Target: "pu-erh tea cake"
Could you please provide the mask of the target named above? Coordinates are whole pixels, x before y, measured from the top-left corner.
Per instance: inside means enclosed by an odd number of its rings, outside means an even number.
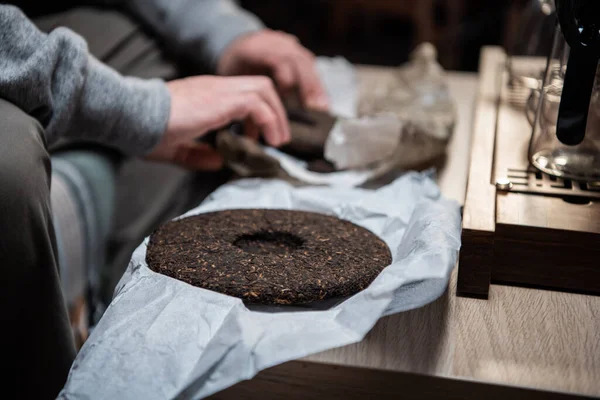
[[[255,209],[239,209],[205,213],[165,223],[150,236],[146,259],[149,266],[152,270],[195,286],[243,299],[246,303],[261,304],[304,304],[320,300],[351,295],[367,287],[392,260],[390,251],[385,242],[368,230],[350,222],[323,214],[302,211]]]

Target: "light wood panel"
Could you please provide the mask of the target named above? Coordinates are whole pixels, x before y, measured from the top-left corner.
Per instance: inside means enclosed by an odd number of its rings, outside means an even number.
[[[495,143],[495,130],[497,114],[496,110],[498,102],[498,71],[503,65],[505,61],[504,53],[500,51],[491,51],[481,58],[480,67],[481,73],[477,96],[477,105],[473,127],[472,149],[470,157],[468,153],[459,156],[469,159],[469,165],[479,165],[488,167],[474,168],[468,170],[468,178],[466,198],[466,202],[472,203],[474,207],[464,212],[463,219],[463,229],[492,232],[495,226],[494,217],[494,206],[495,188],[491,181],[493,176],[492,169],[493,163],[492,156]],[[478,184],[481,182],[489,182],[489,185]],[[475,185],[469,185],[472,181]]]
[[[471,152],[460,154],[469,161],[469,165],[476,165],[478,168],[468,168],[465,204],[470,205],[464,209],[462,227],[462,242],[469,244],[463,247],[460,254],[459,264],[471,266],[468,273],[461,274],[457,287],[457,293],[474,297],[487,298],[489,284],[491,280],[491,270],[493,253],[492,249],[495,227],[495,200],[496,192],[494,184],[493,159],[495,143],[495,129],[497,121],[497,106],[499,102],[498,89],[501,83],[498,78],[498,72],[503,66],[506,60],[504,52],[497,50],[487,52],[481,59],[479,82],[473,127],[472,148]]]
[[[600,396],[600,298],[568,293],[492,285],[489,301],[461,298],[455,299],[455,307],[451,330],[455,331],[452,376],[465,377],[479,381],[490,382]]]
[[[381,319],[361,342],[328,351],[307,357],[306,360],[328,363],[400,371],[438,375],[448,375],[452,373],[453,335],[450,322],[454,317],[453,296],[444,295],[436,301],[421,308],[394,315]]]
[[[221,399],[337,398],[341,399],[394,398],[402,394],[412,398],[486,399],[490,398],[533,399],[600,397],[600,302],[597,297],[492,285],[489,300],[458,298],[451,294],[456,281],[453,275],[450,290],[434,303],[421,308],[382,319],[362,342],[310,356],[300,361],[281,365],[262,372],[250,381],[241,383],[215,397]],[[422,380],[419,376],[432,378]]]
[[[497,221],[505,225],[524,225],[562,229],[595,233],[600,232],[600,202],[596,201],[581,205],[568,203],[563,200],[559,202],[554,198],[543,196],[531,196],[515,193],[508,193],[498,197],[497,208]]]
[[[440,299],[425,307],[385,318],[378,322],[362,342],[307,357],[306,360],[335,365],[373,368],[473,380],[483,382],[583,395],[600,396],[600,297],[506,286],[491,285],[489,300],[459,298],[452,294],[456,284],[456,274],[454,274],[448,291]]]

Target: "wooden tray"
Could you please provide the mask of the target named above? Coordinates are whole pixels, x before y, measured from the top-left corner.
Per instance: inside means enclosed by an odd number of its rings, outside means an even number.
[[[470,297],[487,298],[490,284],[506,284],[600,295],[600,191],[598,187],[568,180],[564,181],[541,173],[528,164],[527,149],[532,129],[528,121],[522,103],[519,107],[510,101],[512,94],[507,85],[506,54],[499,48],[492,47],[483,49],[480,66],[480,83],[476,108],[469,174],[463,217],[462,246],[459,260],[457,295]],[[513,183],[511,188],[496,183],[507,179]]]

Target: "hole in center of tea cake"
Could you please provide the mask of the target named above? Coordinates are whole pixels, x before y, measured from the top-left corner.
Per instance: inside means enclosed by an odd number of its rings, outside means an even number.
[[[272,254],[288,254],[300,248],[303,244],[304,240],[293,234],[281,231],[269,232],[262,231],[251,234],[245,234],[238,237],[233,243],[234,245],[243,250],[250,253],[263,255]]]

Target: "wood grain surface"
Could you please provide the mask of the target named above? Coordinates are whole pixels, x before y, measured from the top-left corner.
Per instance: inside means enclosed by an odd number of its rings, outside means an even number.
[[[462,248],[459,258],[459,265],[465,265],[469,267],[468,273],[460,273],[457,286],[457,294],[487,299],[491,277],[491,267],[493,263],[493,245],[495,226],[495,203],[496,193],[493,167],[494,163],[493,157],[495,145],[495,130],[497,123],[497,106],[499,102],[499,88],[501,83],[498,78],[498,72],[503,66],[506,58],[502,52],[492,52],[481,58],[479,82],[476,101],[473,128],[471,151],[468,157],[470,166],[479,166],[475,168],[468,168],[468,179],[466,189],[465,202],[468,206],[464,208],[462,228],[462,242],[466,244]]]
[[[408,398],[566,398],[566,394],[600,397],[600,297],[506,286],[491,285],[488,300],[456,297],[456,268],[447,292],[433,303],[420,308],[381,319],[361,342],[308,356],[301,360],[274,367],[261,373],[252,380],[240,383],[216,396],[221,399],[318,398],[399,398],[404,394]],[[445,170],[440,172],[440,184],[444,195],[464,201],[473,110],[477,84],[477,75],[449,73],[450,89],[458,105],[459,123],[451,145],[452,150]],[[359,76],[364,87],[389,74],[389,69],[369,67],[359,69]],[[482,55],[493,57],[497,49],[487,48]],[[487,174],[473,175],[469,179],[483,179]],[[355,368],[368,368],[374,371],[355,370]],[[531,392],[532,388],[545,392]]]
[[[459,157],[468,159],[470,164],[481,166],[480,168],[469,168],[467,173],[468,179],[466,194],[466,202],[473,204],[471,208],[465,210],[463,217],[463,229],[492,232],[495,227],[494,216],[495,204],[494,199],[496,191],[492,180],[493,176],[493,157],[495,142],[495,130],[497,115],[496,109],[499,100],[497,94],[500,83],[498,79],[498,70],[502,68],[505,57],[499,52],[493,52],[481,58],[480,69],[481,73],[476,102],[476,111],[474,117],[472,132],[472,149],[470,153],[463,154]],[[483,181],[490,184],[481,184]],[[454,174],[459,174],[458,170]]]
[[[459,298],[455,299],[453,329],[456,334],[451,375],[482,381],[600,396],[600,301],[598,297],[558,292],[492,285],[488,301]]]

